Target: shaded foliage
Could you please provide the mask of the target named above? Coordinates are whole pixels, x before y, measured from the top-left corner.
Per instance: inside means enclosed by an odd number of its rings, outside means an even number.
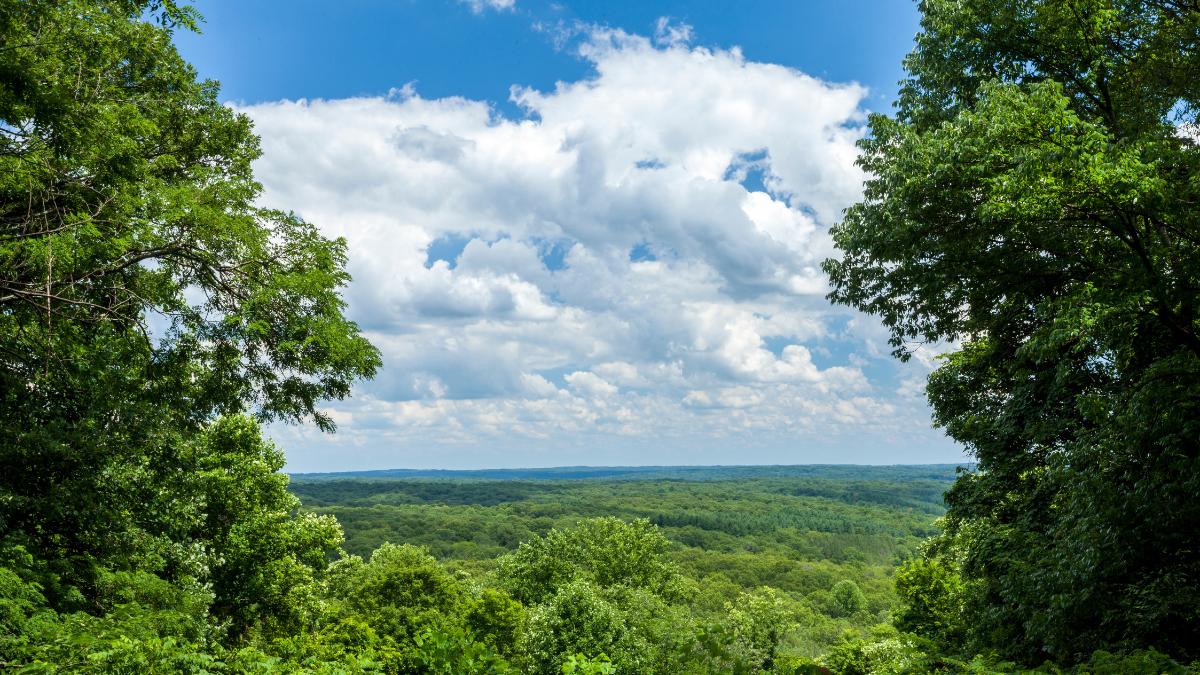
[[[832,299],[878,315],[889,328],[897,356],[909,357],[915,340],[959,343],[930,377],[928,391],[936,422],[978,458],[978,471],[963,474],[949,495],[944,538],[930,550],[933,567],[908,569],[912,604],[905,620],[939,640],[961,636],[960,654],[994,651],[1026,664],[1084,661],[1095,649],[1155,646],[1183,659],[1200,658],[1200,560],[1193,554],[1200,532],[1200,151],[1196,113],[1200,104],[1200,10],[1194,3],[1153,0],[992,1],[924,0],[922,25],[894,117],[873,115],[859,162],[869,176],[862,199],[832,231],[843,256],[824,265],[833,282]],[[934,578],[946,569],[961,577],[961,582]]]

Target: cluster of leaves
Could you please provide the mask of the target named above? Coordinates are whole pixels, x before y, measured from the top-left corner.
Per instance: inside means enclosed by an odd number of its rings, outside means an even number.
[[[196,435],[183,452],[195,458],[194,470],[176,498],[186,503],[176,514],[188,516],[175,524],[186,531],[176,534],[172,548],[157,565],[117,566],[111,558],[91,561],[88,586],[72,585],[56,572],[55,560],[39,557],[10,539],[0,549],[0,657],[7,667],[28,672],[50,672],[74,668],[95,672],[202,671],[216,663],[222,646],[249,639],[292,634],[312,625],[321,617],[322,605],[314,590],[327,568],[326,558],[341,542],[341,529],[331,517],[296,515],[297,499],[287,491],[287,477],[279,473],[283,455],[261,437],[257,423],[244,416],[222,418]],[[187,560],[168,558],[181,550],[191,552]]]

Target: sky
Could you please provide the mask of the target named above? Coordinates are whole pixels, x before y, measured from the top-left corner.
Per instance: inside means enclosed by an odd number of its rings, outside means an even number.
[[[382,352],[384,369],[346,400],[327,404],[339,430],[331,436],[306,426],[272,426],[268,431],[287,453],[289,471],[674,464],[930,463],[963,461],[962,451],[931,426],[923,386],[942,346],[923,346],[908,364],[892,359],[885,329],[872,317],[828,303],[821,261],[837,254],[827,231],[860,195],[864,176],[853,162],[868,112],[889,112],[918,23],[915,7],[903,0],[640,2],[505,0],[226,1],[200,2],[202,35],[178,34],[179,49],[204,77],[222,82],[222,100],[253,119],[264,150],[255,167],[264,206],[291,210],[349,244],[348,314]]]

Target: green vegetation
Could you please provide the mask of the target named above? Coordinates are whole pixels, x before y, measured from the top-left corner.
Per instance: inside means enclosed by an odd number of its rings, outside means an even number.
[[[913,558],[943,509],[941,496],[956,474],[953,466],[922,467],[761,467],[566,469],[431,473],[438,478],[304,476],[291,485],[310,513],[336,517],[347,530],[346,550],[360,556],[335,564],[368,565],[401,549],[385,542],[405,542],[405,550],[462,584],[463,603],[491,602],[508,619],[468,618],[466,626],[521,672],[561,672],[565,666],[582,669],[599,657],[619,673],[794,672],[801,667],[818,668],[816,659],[849,640],[866,640],[886,628],[897,599],[891,574],[898,561]],[[345,593],[371,593],[371,583],[348,584]]]
[[[315,480],[300,478],[291,488],[314,512],[336,516],[347,532],[346,550],[364,556],[384,541],[402,541],[424,546],[441,559],[478,560],[493,558],[554,527],[565,528],[586,517],[613,516],[625,520],[648,519],[673,540],[704,550],[726,553],[783,550],[812,559],[840,562],[869,559],[887,565],[912,554],[921,540],[935,533],[931,521],[942,513],[942,495],[955,475],[952,467],[758,467],[741,469],[713,468],[624,472],[621,480],[351,479]],[[837,476],[852,475],[857,468],[866,479],[813,478],[827,470]],[[556,476],[559,470],[547,470],[541,475]]]
[[[895,118],[874,115],[861,162],[870,175],[864,198],[833,232],[844,257],[825,264],[835,286],[830,298],[882,316],[901,358],[912,339],[957,345],[929,380],[936,421],[975,455],[979,466],[953,480],[946,467],[864,468],[579,469],[306,479],[289,488],[282,453],[261,435],[260,421],[307,421],[332,429],[320,406],[379,369],[379,354],[343,315],[346,247],[289,213],[260,209],[250,165],[260,151],[247,119],[218,103],[216,84],[200,81],[171,45],[172,30],[195,28],[196,13],[170,0],[0,0],[0,668],[16,672],[167,673],[934,673],[1185,673],[1200,651],[1200,156],[1196,127],[1200,95],[1200,7],[1188,0],[925,0],[923,26]]]
[[[905,622],[951,654],[994,653],[1019,663],[1080,663],[1097,650],[1130,650],[1153,646],[1186,661],[1200,656],[1200,438],[1200,140],[1196,127],[1200,98],[1200,6],[1173,0],[924,0],[922,26],[894,118],[873,115],[859,162],[870,174],[863,201],[850,209],[833,234],[844,255],[825,264],[835,286],[830,298],[878,315],[890,329],[897,355],[907,356],[909,341],[953,341],[960,344],[930,377],[928,392],[936,422],[978,458],[978,471],[960,479],[948,496],[944,533],[928,546],[925,565],[908,568],[905,588],[915,596]]]

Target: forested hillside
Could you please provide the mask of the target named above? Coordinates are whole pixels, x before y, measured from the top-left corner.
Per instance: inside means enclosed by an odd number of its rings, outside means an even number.
[[[480,560],[495,557],[552,528],[566,528],[583,518],[611,516],[625,520],[648,519],[671,540],[704,550],[729,552],[766,551],[782,546],[805,558],[840,562],[869,560],[885,566],[912,555],[920,542],[934,533],[932,522],[944,512],[942,497],[956,473],[953,466],[907,467],[681,467],[568,470],[557,469],[486,472],[519,475],[521,479],[472,478],[482,472],[439,472],[443,477],[428,479],[382,479],[293,477],[291,489],[311,512],[336,516],[346,532],[346,550],[364,556],[384,541],[421,544],[441,559]]]
[[[923,0],[921,28],[894,115],[871,115],[859,162],[867,175],[863,197],[831,231],[839,256],[825,262],[833,301],[879,317],[902,360],[923,344],[943,352],[927,382],[935,423],[970,452],[972,468],[956,474],[948,467],[766,467],[516,470],[457,475],[406,473],[288,478],[283,451],[263,435],[263,423],[301,423],[331,433],[336,421],[326,406],[380,371],[381,354],[346,315],[347,246],[291,212],[263,208],[251,164],[262,154],[251,124],[176,52],[175,35],[198,29],[198,12],[173,0],[0,0],[0,670],[22,673],[1150,673],[1200,672],[1200,48],[1200,4],[1186,0]]]

